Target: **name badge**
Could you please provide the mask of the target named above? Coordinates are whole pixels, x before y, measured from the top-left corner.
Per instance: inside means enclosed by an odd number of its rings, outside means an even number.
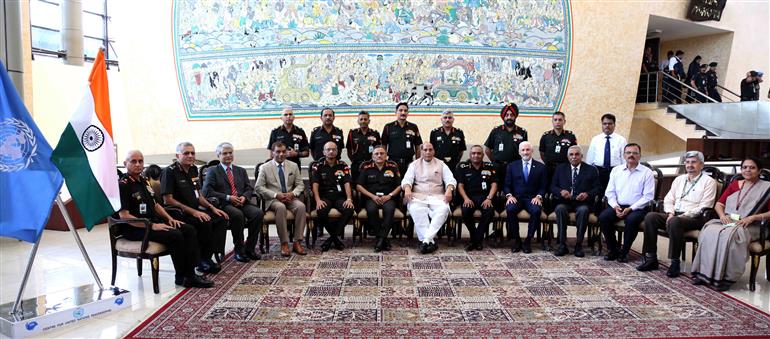
[[[374,146],[372,145],[371,144],[368,148],[368,152],[371,153],[373,153]]]
[[[556,145],[555,149],[555,153],[560,153],[561,147],[560,145]]]
[[[498,151],[503,151],[504,149],[504,144],[500,143],[498,147]]]
[[[143,215],[147,214],[147,205],[145,203],[141,203],[139,206],[139,214]]]
[[[677,201],[677,203],[675,205],[675,211],[677,212],[681,212],[681,201]]]
[[[411,143],[408,139],[406,142],[406,147],[407,149],[411,148]]]
[[[298,150],[299,149],[299,145],[300,144],[296,143],[294,145],[294,150]]]
[[[194,190],[196,199],[200,198],[199,197],[199,193],[196,189],[195,192]]]
[[[731,219],[735,221],[739,221],[741,218],[739,214],[735,213],[731,213],[730,216]]]
[[[487,188],[487,183],[483,181],[482,182],[481,184],[482,190],[486,190]]]
[[[336,188],[338,189],[336,190],[341,192],[342,190],[341,185],[337,184]]]

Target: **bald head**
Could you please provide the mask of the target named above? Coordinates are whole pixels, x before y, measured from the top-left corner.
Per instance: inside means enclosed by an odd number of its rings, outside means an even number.
[[[323,153],[327,161],[336,161],[338,152],[337,144],[334,142],[330,141],[326,143],[325,142],[323,149]]]
[[[525,141],[519,144],[519,154],[521,157],[523,161],[530,161],[532,156],[533,148],[531,143],[527,141]]]

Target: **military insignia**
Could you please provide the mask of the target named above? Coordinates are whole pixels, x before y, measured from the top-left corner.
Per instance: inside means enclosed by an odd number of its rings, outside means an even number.
[[[340,177],[344,176],[345,172],[344,170],[338,170],[336,171],[335,172],[335,176]]]
[[[487,170],[482,170],[482,173],[481,171],[482,176],[489,176],[491,175],[491,171]]]
[[[34,133],[27,124],[18,119],[12,118],[5,118],[0,125],[0,172],[13,172],[25,169],[33,162],[33,158],[37,156],[37,142]]]
[[[392,170],[386,170],[383,174],[384,177],[394,177],[394,174]]]
[[[141,192],[136,192],[131,195],[138,201],[141,200],[142,196],[141,197]]]
[[[452,140],[455,141],[461,141],[461,138],[457,137],[452,137]]]
[[[512,137],[517,140],[523,139],[523,136],[522,135],[517,133],[518,134],[516,134]]]

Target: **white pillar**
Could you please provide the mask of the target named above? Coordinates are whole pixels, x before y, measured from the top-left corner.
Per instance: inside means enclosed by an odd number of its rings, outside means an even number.
[[[24,97],[23,74],[23,55],[21,27],[21,2],[12,0],[2,0],[0,8],[0,56],[17,91],[22,98]]]
[[[64,61],[66,64],[73,65],[82,66],[84,62],[83,33],[82,20],[82,0],[62,0],[60,4],[62,18],[61,23],[62,27],[60,32],[62,49],[66,50],[66,57]]]

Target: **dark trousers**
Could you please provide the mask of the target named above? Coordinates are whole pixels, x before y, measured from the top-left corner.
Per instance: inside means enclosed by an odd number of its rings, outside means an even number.
[[[494,164],[496,172],[498,186],[502,191],[502,188],[505,184],[505,180],[507,169],[508,162],[496,161],[495,160]],[[497,208],[498,212],[502,212],[504,206]]]
[[[612,170],[612,167],[604,167],[596,166],[596,167],[598,171],[599,182],[601,186],[601,193],[603,196],[605,192],[608,185],[609,179],[610,174]]]
[[[345,199],[343,198],[334,199],[322,198],[326,205],[325,207],[317,211],[318,221],[319,225],[325,227],[331,236],[341,236],[344,231],[344,229],[353,213],[353,209],[349,208],[344,208],[343,205]],[[328,216],[330,211],[333,207],[340,212],[342,216],[338,219],[334,221],[330,221]]]
[[[643,250],[644,254],[653,254],[657,253],[657,229],[665,229],[669,237],[669,250],[668,259],[679,259],[685,246],[684,233],[688,231],[701,229],[705,222],[701,216],[694,217],[689,217],[681,215],[673,217],[667,221],[667,213],[648,213],[644,219],[645,226]]]
[[[408,168],[408,165],[412,162],[413,158],[407,158],[389,157],[389,160],[396,162],[398,166],[400,174],[403,178]]]
[[[177,276],[191,276],[194,272],[194,268],[200,260],[200,256],[198,240],[196,229],[192,225],[186,224],[182,224],[179,228],[166,231],[158,231],[150,230],[148,240],[165,245],[169,250],[173,265]],[[123,225],[121,228],[121,233],[127,240],[136,241],[142,241],[146,230],[128,225]]]
[[[621,219],[617,217],[615,210],[611,206],[603,210],[598,217],[602,233],[604,234],[609,252],[617,252],[619,248],[618,241],[615,232],[615,223]],[[622,219],[625,221],[625,227],[623,233],[622,253],[628,253],[639,231],[641,222],[645,219],[646,210],[636,210],[631,212]],[[621,205],[620,208],[627,208],[629,205]]]
[[[709,88],[708,91],[708,95],[713,99],[718,102],[722,102],[721,96],[717,90],[716,88]]]
[[[463,221],[467,228],[470,234],[470,239],[471,243],[481,243],[487,233],[494,214],[494,206],[487,208],[483,208],[482,203],[487,197],[483,195],[469,197],[473,200],[474,207],[461,207]],[[476,225],[474,214],[477,210],[481,211],[481,218],[477,228]]]
[[[209,221],[202,221],[188,214],[183,214],[181,221],[194,226],[197,233],[197,238],[200,250],[200,259],[204,261],[209,260],[214,252],[224,253],[224,245],[226,238],[226,234],[227,220],[212,213],[206,212],[203,213],[208,213],[211,218]]]
[[[248,228],[248,236],[245,245],[245,250],[251,252],[255,250],[263,218],[263,211],[254,205],[248,204],[238,207],[228,204],[222,209],[229,215],[229,227],[232,234],[234,246],[234,252],[242,254],[244,251],[244,239],[243,232],[244,228]]]
[[[392,225],[397,204],[395,200],[392,199],[379,206],[374,200],[366,199],[365,206],[367,213],[367,225],[368,229],[377,230],[377,238],[387,238],[390,232]],[[379,209],[382,209],[382,218],[379,217]]]
[[[576,243],[576,247],[582,246],[583,239],[587,228],[590,211],[590,207],[588,203],[575,201],[561,201],[556,207],[554,211],[556,215],[556,220],[558,228],[558,238],[559,246],[566,247],[566,242],[567,226],[569,223],[569,214],[572,210],[576,214],[575,219],[577,228]]]
[[[357,181],[360,174],[360,166],[362,165],[363,161],[352,161],[350,166],[351,172],[351,185],[355,185]],[[354,191],[355,189],[356,188],[352,186]]]
[[[517,215],[521,210],[525,210],[531,215],[528,223],[527,238],[531,238],[540,226],[541,222],[540,218],[541,216],[542,207],[531,202],[532,197],[516,197],[518,203],[506,205],[507,221],[507,227],[509,238],[512,233],[515,238],[520,238],[519,231],[519,221]]]

